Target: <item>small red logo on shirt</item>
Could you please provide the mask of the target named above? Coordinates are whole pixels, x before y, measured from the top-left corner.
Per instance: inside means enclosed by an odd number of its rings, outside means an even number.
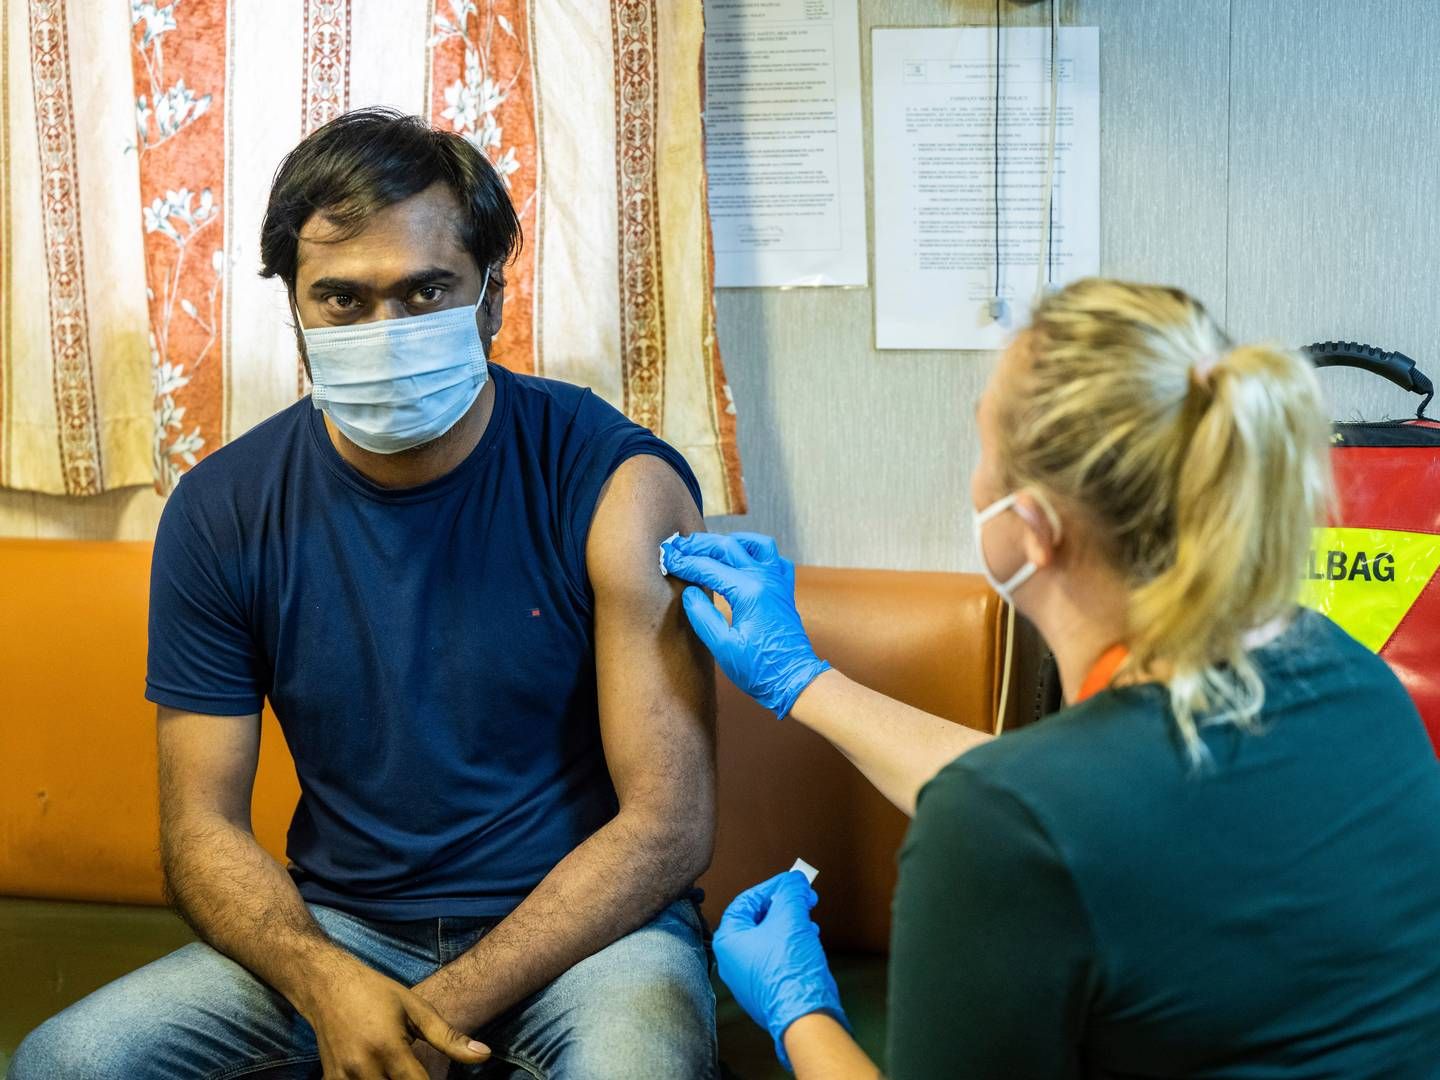
[[[532,608],[529,612],[529,617],[533,618],[537,618],[541,617],[541,609],[537,608]]]

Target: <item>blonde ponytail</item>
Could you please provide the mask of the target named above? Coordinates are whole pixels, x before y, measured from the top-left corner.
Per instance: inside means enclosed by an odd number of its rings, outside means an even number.
[[[1263,346],[1233,347],[1198,302],[1178,290],[1088,279],[1045,299],[1034,314],[1026,362],[999,396],[1001,466],[1012,486],[1036,486],[1086,516],[1106,558],[1129,582],[1129,668],[1165,679],[1180,734],[1193,762],[1205,760],[1198,724],[1223,720],[1250,726],[1263,707],[1263,686],[1245,647],[1247,634],[1293,610],[1313,526],[1323,511],[1329,493],[1328,423],[1318,382],[1310,366],[1294,352]]]

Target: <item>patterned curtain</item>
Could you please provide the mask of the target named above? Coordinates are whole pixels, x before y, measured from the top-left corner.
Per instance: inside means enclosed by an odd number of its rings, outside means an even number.
[[[166,492],[194,462],[306,392],[282,285],[258,278],[258,231],[273,170],[299,139],[343,110],[388,104],[464,134],[488,154],[509,186],[526,234],[523,254],[508,275],[505,321],[493,358],[509,368],[585,384],[684,452],[700,479],[710,513],[744,510],[732,402],[716,342],[702,153],[700,63],[703,27],[698,0],[27,0],[0,0],[4,76],[0,142],[0,486],[78,496],[150,481]]]

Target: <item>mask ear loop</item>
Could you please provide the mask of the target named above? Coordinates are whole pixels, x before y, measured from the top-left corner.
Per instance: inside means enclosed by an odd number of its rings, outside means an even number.
[[[1016,505],[1016,493],[1011,493],[992,503],[976,514],[976,521],[982,525],[1012,507]]]
[[[478,319],[483,312],[488,319],[486,307],[488,296],[488,287],[492,272],[494,266],[487,266],[485,272],[479,297],[473,310],[474,316]],[[479,375],[484,371],[489,360],[490,348],[481,334],[481,359],[472,365],[472,375]],[[479,331],[479,325],[477,321],[477,335]]]
[[[1005,730],[1015,658],[1014,654],[1016,609],[1012,599],[1006,599],[1006,625],[1004,643],[1004,661],[1000,691],[993,728],[993,735],[999,737]],[[1047,498],[1036,489],[1026,489],[1041,508],[1052,531],[1052,546],[1059,543],[1062,533],[1060,519]],[[1026,509],[1020,506],[1015,493],[986,509],[977,519],[982,522],[1011,507],[1025,520],[1029,517]],[[1013,591],[1030,578],[1038,568],[1032,563],[1006,583],[1006,593],[1013,597]]]
[[[304,327],[299,315],[293,291],[287,288],[287,302],[291,313],[297,340],[297,347],[300,370],[297,377],[299,395],[303,396],[308,392],[313,395],[316,389],[313,376],[313,371],[304,341]],[[324,396],[323,386],[320,395]]]
[[[488,296],[488,287],[492,272],[493,267],[487,265],[482,282],[482,285],[476,305],[477,312],[485,307]]]
[[[1040,507],[1051,530],[1050,544],[1052,548],[1060,543],[1062,532],[1060,519],[1044,495],[1035,488],[1020,489],[1031,496]],[[1015,492],[987,508],[986,515],[981,515],[982,521],[1006,509],[1012,509],[1033,531],[1037,524],[1029,510],[1018,501],[1019,492]],[[1039,568],[1033,561],[1027,560],[1025,565],[1004,583],[1006,593],[1010,595],[1031,578]]]

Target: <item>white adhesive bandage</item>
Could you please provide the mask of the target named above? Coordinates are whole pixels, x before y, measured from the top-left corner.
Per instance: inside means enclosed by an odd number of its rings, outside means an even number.
[[[794,864],[791,868],[791,871],[800,871],[806,878],[808,883],[812,886],[819,872],[816,868],[811,865],[802,858],[797,858]]]

